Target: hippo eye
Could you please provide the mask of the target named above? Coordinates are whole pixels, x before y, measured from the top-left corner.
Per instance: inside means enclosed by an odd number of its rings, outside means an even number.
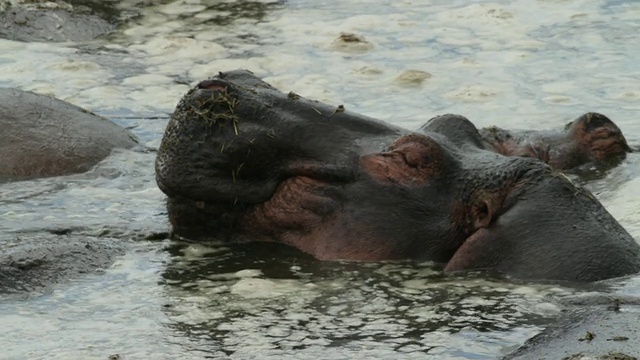
[[[421,146],[412,146],[402,150],[402,154],[407,164],[408,165],[413,168],[420,169],[424,167],[429,165],[433,160],[433,155],[430,150],[425,148]]]
[[[432,164],[442,157],[442,151],[438,143],[437,143],[432,139],[421,134],[410,134],[402,137],[390,146],[392,152],[400,154],[407,165],[412,168],[417,169],[429,168],[435,166]]]

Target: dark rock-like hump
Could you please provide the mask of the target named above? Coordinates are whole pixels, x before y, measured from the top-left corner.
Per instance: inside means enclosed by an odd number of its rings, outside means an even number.
[[[131,148],[136,144],[136,140],[129,132],[110,121],[74,105],[48,96],[12,89],[0,89],[0,181],[18,180],[32,178],[63,175],[87,171],[97,163],[109,155],[114,148]]]
[[[607,295],[580,302],[567,309],[563,316],[538,335],[528,340],[521,348],[506,356],[503,360],[537,360],[542,359],[593,360],[637,360],[640,355],[640,332],[637,319],[640,314],[640,299],[635,297]]]
[[[12,295],[25,296],[33,292],[46,292],[54,285],[73,278],[77,278],[110,267],[117,257],[125,252],[125,244],[119,241],[111,240],[101,240],[88,237],[44,235],[20,238],[7,242],[2,242],[2,250],[0,254],[0,297]]]

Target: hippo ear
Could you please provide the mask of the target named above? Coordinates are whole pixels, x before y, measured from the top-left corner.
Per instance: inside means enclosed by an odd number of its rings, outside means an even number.
[[[585,132],[591,132],[600,128],[610,126],[612,131],[620,132],[619,128],[609,118],[602,114],[591,112],[584,114],[575,120],[577,122],[583,122],[585,127]]]
[[[443,135],[451,142],[460,147],[469,145],[484,149],[480,134],[474,124],[464,116],[453,114],[444,114],[432,118],[426,123],[418,129],[418,131],[426,134],[433,133],[438,133]]]

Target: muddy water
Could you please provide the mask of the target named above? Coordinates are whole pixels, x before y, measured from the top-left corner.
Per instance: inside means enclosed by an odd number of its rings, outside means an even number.
[[[540,129],[557,128],[586,111],[602,111],[619,124],[633,147],[640,146],[640,67],[636,64],[640,54],[640,3],[631,1],[543,0],[481,2],[452,1],[212,1],[159,1],[140,10],[141,15],[106,38],[85,43],[43,44],[0,40],[0,85],[51,94],[107,116],[128,127],[151,149],[158,146],[168,115],[188,87],[221,70],[248,68],[283,90],[326,101],[414,129],[433,115],[449,112],[465,114],[479,126]],[[111,267],[36,291],[26,298],[7,297],[0,302],[0,359],[105,359],[117,353],[126,359],[199,359],[203,358],[316,359],[392,358],[449,359],[496,359],[519,345],[559,312],[553,298],[575,290],[551,284],[523,284],[476,275],[456,278],[444,277],[427,264],[372,264],[320,263],[291,250],[255,245],[248,248],[231,248],[214,244],[205,247],[139,239],[168,230],[162,195],[154,184],[153,151],[118,151],[88,174],[0,185],[0,243],[48,236],[63,241],[74,236],[124,244],[127,250]],[[602,174],[587,184],[636,239],[640,238],[639,155],[633,154],[619,167]],[[363,36],[367,43],[341,43],[336,40],[342,31]],[[639,294],[638,279],[630,279],[622,288],[625,293]],[[123,1],[120,6],[127,11],[137,2]]]

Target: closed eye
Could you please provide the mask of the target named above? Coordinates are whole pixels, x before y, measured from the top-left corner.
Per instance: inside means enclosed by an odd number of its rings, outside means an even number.
[[[421,169],[427,167],[432,163],[433,159],[433,155],[431,149],[423,144],[414,142],[412,143],[407,143],[400,146],[393,151],[401,155],[405,163],[410,167],[416,169]]]

